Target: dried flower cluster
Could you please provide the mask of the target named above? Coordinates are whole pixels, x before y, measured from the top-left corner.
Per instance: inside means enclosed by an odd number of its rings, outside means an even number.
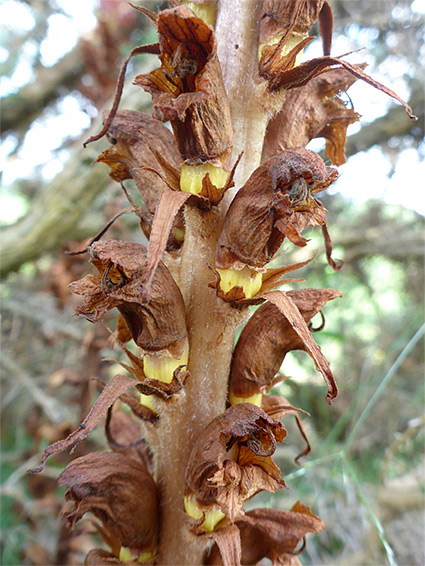
[[[131,375],[116,375],[104,388],[90,413],[73,434],[47,448],[41,460],[84,439],[107,411],[106,432],[111,451],[86,455],[72,461],[60,476],[59,483],[67,488],[64,518],[71,527],[89,510],[97,520],[96,527],[110,551],[95,549],[88,553],[85,564],[255,564],[267,557],[275,564],[296,565],[307,533],[317,533],[325,525],[300,501],[290,510],[258,509],[244,513],[244,502],[262,490],[273,492],[286,487],[273,455],[287,435],[280,419],[293,415],[307,444],[298,459],[311,450],[297,409],[281,396],[269,395],[271,388],[284,378],[278,371],[288,351],[305,350],[325,380],[329,405],[338,394],[330,366],[311,334],[311,320],[329,301],[342,295],[334,289],[277,290],[282,284],[301,280],[281,277],[309,262],[270,268],[269,263],[285,241],[304,247],[308,242],[302,234],[307,226],[322,227],[329,263],[336,269],[326,222],[326,210],[316,196],[334,182],[339,173],[304,146],[315,137],[327,138],[326,154],[334,165],[343,164],[346,127],[360,117],[337,96],[359,78],[399,100],[397,95],[365,74],[362,66],[331,56],[332,12],[325,0],[261,0],[251,3],[257,25],[256,70],[246,99],[257,97],[257,113],[263,117],[265,136],[259,138],[261,161],[238,165],[244,146],[234,146],[233,132],[237,127],[218,55],[219,28],[214,31],[217,4],[209,0],[171,1],[169,8],[157,14],[139,7],[157,29],[158,43],[133,49],[132,55],[149,52],[159,57],[160,67],[134,81],[153,96],[153,117],[117,108],[128,58],[123,66],[112,111],[107,114],[103,130],[89,142],[106,135],[112,145],[97,158],[110,167],[110,177],[119,182],[133,178],[143,203],[138,205],[123,186],[149,245],[110,240],[94,241],[88,249],[95,273],[71,284],[74,292],[84,297],[76,313],[95,323],[115,308],[119,314],[114,340],[130,359],[122,365]],[[302,64],[302,50],[313,38],[307,34],[318,18],[325,55]],[[231,192],[238,167],[245,168],[235,192]],[[229,1],[218,4],[222,14],[229,10]],[[235,347],[235,330],[244,325]],[[250,305],[260,305],[249,320]],[[119,409],[128,404],[133,417]],[[159,122],[170,122],[173,134]],[[225,38],[221,37],[222,49],[226,53]],[[233,52],[240,45],[228,45]]]

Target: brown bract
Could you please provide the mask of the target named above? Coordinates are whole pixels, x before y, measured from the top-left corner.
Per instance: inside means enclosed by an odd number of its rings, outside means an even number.
[[[161,166],[156,157],[157,153],[172,167],[179,169],[181,165],[181,159],[172,133],[160,122],[140,112],[128,110],[118,110],[110,127],[107,136],[112,145],[99,156],[97,161],[107,164],[111,168],[110,177],[119,182],[130,178],[134,180],[143,200],[144,208],[134,207],[141,220],[141,226],[146,236],[149,237],[154,214],[161,195],[166,189],[161,177],[146,168],[161,170]],[[180,230],[184,230],[182,213],[175,218],[174,227]],[[169,242],[169,247],[176,247],[180,244],[172,235]]]
[[[156,549],[158,534],[158,495],[155,483],[151,475],[141,463],[124,455],[111,452],[101,452],[86,455],[71,462],[59,477],[59,485],[69,488],[64,498],[74,504],[72,510],[65,513],[65,520],[69,527],[74,527],[75,523],[88,511],[102,522],[101,535],[111,548],[114,555],[118,557],[121,546],[142,552],[152,552]]]
[[[207,161],[215,165],[227,167],[233,135],[228,101],[217,56],[213,30],[199,18],[188,8],[183,5],[158,13],[158,35],[159,39],[161,67],[148,74],[137,76],[134,82],[142,87],[152,95],[154,106],[154,117],[162,121],[170,120],[181,156],[187,164],[194,165]]]
[[[140,244],[111,240],[94,243],[90,249],[91,261],[99,271],[97,276],[89,275],[71,285],[74,292],[84,296],[84,303],[76,309],[76,314],[81,315],[91,322],[97,322],[108,311],[116,306],[123,316],[136,344],[146,352],[164,352],[178,359],[187,345],[187,334],[184,302],[180,291],[164,264],[160,262],[151,283],[149,303],[143,303],[141,297],[147,275],[146,248]]]
[[[346,70],[342,69],[333,69],[325,72],[313,79],[304,86],[288,92],[282,110],[268,123],[263,149],[263,159],[267,159],[284,149],[301,146],[306,146],[311,139],[322,137],[326,139],[326,153],[334,165],[340,165],[346,162],[344,152],[347,126],[359,120],[360,115],[351,108],[347,107],[338,95],[346,91],[357,79]]]
[[[294,330],[292,318],[290,313],[285,314],[276,306],[269,301],[256,310],[242,331],[233,355],[229,383],[229,389],[235,396],[246,398],[258,393],[267,393],[271,387],[279,381],[276,377],[287,353],[293,350],[304,350],[310,353],[306,339],[300,333],[300,326],[298,321]],[[333,289],[304,289],[291,291],[286,294],[302,316],[305,322],[309,322],[322,308],[328,301],[341,296],[340,291]],[[307,333],[309,341],[314,342],[310,332]],[[322,373],[324,369],[318,368]]]
[[[273,492],[285,486],[284,482],[280,477],[280,471],[270,456],[275,452],[276,442],[282,442],[287,433],[282,424],[274,420],[258,407],[248,403],[244,403],[230,407],[211,422],[197,438],[190,455],[186,472],[186,495],[190,496],[195,495],[198,504],[206,508],[217,504],[231,521],[243,514],[243,502],[262,490]]]
[[[298,246],[304,246],[307,241],[301,235],[302,230],[307,226],[325,225],[326,209],[312,194],[325,190],[337,177],[337,170],[325,166],[321,158],[313,152],[302,147],[285,150],[268,160],[255,170],[246,183],[237,193],[229,208],[218,240],[216,256],[216,267],[223,269],[241,269],[246,265],[255,269],[262,269],[277,251],[285,237]]]
[[[275,509],[255,509],[246,513],[244,517],[235,523],[240,532],[240,541],[242,552],[241,564],[253,566],[264,558],[270,559],[274,565],[287,566],[296,566],[301,564],[296,555],[303,550],[303,546],[298,550],[300,543],[308,533],[317,533],[325,527],[323,521],[312,513],[310,507],[303,505],[298,501],[289,512]],[[207,560],[208,566],[225,564],[221,557],[218,546],[214,545]]]

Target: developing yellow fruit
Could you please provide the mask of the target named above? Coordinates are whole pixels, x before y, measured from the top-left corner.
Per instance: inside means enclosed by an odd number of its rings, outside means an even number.
[[[204,21],[207,24],[214,27],[216,18],[216,2],[211,2],[204,4],[198,4],[194,2],[188,0],[183,3],[194,12],[194,14]]]
[[[235,405],[241,403],[250,403],[255,405],[259,407],[261,407],[262,399],[263,394],[259,393],[255,394],[249,397],[244,398],[235,396],[231,390],[229,393],[229,401],[231,405]]]
[[[184,505],[186,513],[191,517],[195,519],[201,519],[204,515],[205,519],[203,523],[202,522],[201,528],[207,532],[212,532],[217,524],[226,516],[219,508],[209,510],[209,509],[204,510],[198,506],[194,495],[188,496],[184,496]]]
[[[188,351],[187,349],[179,359],[168,356],[162,356],[154,353],[150,354],[146,354],[143,358],[143,369],[146,377],[168,383],[172,381],[174,372],[179,366],[186,365],[188,361]]]
[[[181,171],[180,186],[181,191],[196,194],[200,193],[202,189],[202,180],[208,172],[211,183],[219,189],[224,187],[229,176],[229,172],[220,167],[216,167],[208,163],[204,163],[200,165],[191,166],[183,164]]]
[[[220,275],[220,288],[226,293],[234,287],[238,286],[242,287],[246,298],[250,298],[257,294],[261,287],[262,283],[262,274],[252,270],[246,266],[242,270],[224,269],[217,269]]]
[[[134,561],[134,557],[132,553],[129,548],[123,546],[120,548],[119,559],[121,562]],[[140,563],[145,563],[151,560],[155,556],[155,552],[140,552],[137,561]]]

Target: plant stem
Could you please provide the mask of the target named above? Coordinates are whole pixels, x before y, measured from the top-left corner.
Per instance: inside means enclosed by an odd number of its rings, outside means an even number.
[[[161,538],[159,556],[159,564],[201,564],[207,541],[206,537],[199,537],[190,533],[188,529],[188,519],[183,512],[183,500],[185,485],[185,472],[191,449],[196,438],[209,422],[224,411],[226,406],[228,378],[236,328],[246,320],[248,312],[235,309],[217,297],[214,289],[208,287],[208,283],[214,280],[214,275],[209,265],[214,266],[216,245],[225,211],[225,205],[206,212],[193,208],[187,208],[185,212],[186,227],[180,275],[181,289],[185,300],[190,349],[188,368],[190,374],[181,393],[168,402],[161,413],[158,430],[159,448],[156,455],[157,479],[161,492]]]

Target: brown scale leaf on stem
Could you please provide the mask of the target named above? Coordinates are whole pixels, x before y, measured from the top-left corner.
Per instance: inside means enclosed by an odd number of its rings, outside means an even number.
[[[238,520],[232,528],[238,527],[240,533],[241,565],[247,565],[258,564],[262,559],[267,558],[274,564],[282,566],[298,566],[302,565],[297,556],[304,548],[304,538],[309,533],[317,533],[325,527],[322,520],[312,513],[310,507],[304,505],[298,501],[289,511],[261,508],[247,512],[245,516]],[[209,566],[218,566],[229,564],[226,560],[226,545],[222,543],[222,549],[216,543],[212,548],[206,562]],[[302,547],[298,548],[302,541]],[[228,527],[222,530],[226,531]]]
[[[265,302],[252,316],[242,331],[234,351],[229,382],[229,390],[237,397],[247,398],[257,393],[266,393],[276,382],[275,378],[287,353],[293,350],[303,350],[308,352],[315,362],[317,368],[323,375],[328,385],[328,400],[331,401],[337,394],[337,389],[329,366],[306,325],[322,308],[328,301],[341,296],[340,291],[333,289],[301,289],[287,292],[275,291],[264,296],[273,302]],[[284,302],[278,306],[279,299]]]
[[[312,195],[326,189],[337,177],[337,170],[325,166],[321,158],[313,152],[302,147],[285,150],[268,160],[255,170],[242,188],[238,191],[227,212],[218,241],[216,256],[216,267],[223,269],[241,269],[246,265],[254,269],[261,270],[277,251],[285,237],[298,246],[306,246],[307,240],[300,235],[305,226],[320,226],[326,223],[326,208]]]
[[[141,86],[152,95],[154,106],[154,117],[163,121],[170,121],[181,156],[188,165],[195,165],[207,161],[214,165],[227,167],[229,161],[233,134],[229,107],[216,50],[214,35],[212,28],[195,15],[188,7],[182,5],[160,12],[158,16],[158,35],[159,39],[161,67],[148,74],[137,76],[134,83]]]
[[[186,496],[195,496],[198,504],[206,509],[217,504],[231,521],[243,514],[243,502],[262,490],[274,492],[275,490],[286,486],[280,476],[280,471],[270,456],[275,452],[276,442],[282,442],[286,435],[286,431],[281,423],[275,421],[259,408],[249,403],[244,403],[231,407],[212,421],[197,438],[190,455],[186,471]]]
[[[92,453],[72,461],[59,476],[59,485],[69,488],[64,498],[73,505],[64,511],[64,517],[69,527],[74,527],[75,523],[89,511],[103,524],[99,530],[104,541],[111,547],[112,555],[118,558],[121,547],[126,547],[137,553],[144,552],[152,553],[156,550],[159,526],[159,500],[156,485],[151,475],[141,462],[121,454],[110,452]]]

